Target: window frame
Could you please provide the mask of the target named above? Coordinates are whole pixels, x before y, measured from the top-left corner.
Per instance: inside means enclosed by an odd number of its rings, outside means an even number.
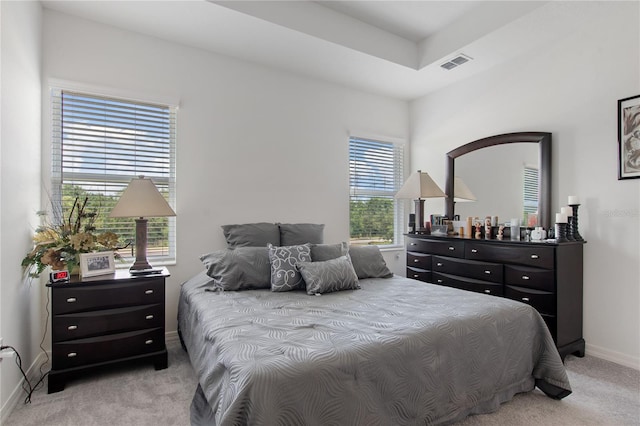
[[[56,98],[54,91],[76,92],[88,96],[112,99],[127,103],[153,105],[169,108],[173,123],[170,130],[169,155],[168,163],[169,171],[167,176],[157,176],[147,175],[161,187],[165,186],[168,195],[167,200],[173,209],[176,210],[176,171],[177,119],[179,108],[179,100],[173,97],[133,93],[133,92],[89,85],[61,80],[49,79],[43,106],[49,109],[48,113],[43,115],[46,119],[44,125],[46,130],[43,142],[43,159],[49,157],[49,167],[44,168],[43,177],[46,195],[43,199],[44,211],[51,211],[54,216],[59,215],[62,210],[62,196],[63,176],[61,152],[62,148],[62,129],[53,129],[59,124],[54,115],[54,102]],[[148,254],[148,258],[154,265],[175,265],[177,260],[177,229],[175,217],[168,217],[167,251],[161,255]],[[135,175],[121,173],[109,175],[110,181],[118,181],[126,186]],[[126,252],[122,252],[124,262],[116,267],[127,267],[135,258],[134,254],[127,255],[129,248]],[[132,217],[131,222],[135,233],[135,223]],[[96,176],[83,176],[94,180]],[[75,177],[83,177],[81,173]],[[60,135],[56,141],[56,134]]]
[[[372,136],[365,133],[349,134],[348,142],[349,160],[349,240],[352,244],[351,227],[351,201],[353,196],[358,195],[365,196],[369,195],[373,196],[380,195],[389,196],[393,197],[394,215],[394,232],[393,241],[389,244],[377,244],[381,250],[396,250],[403,247],[404,241],[404,234],[406,230],[406,218],[407,204],[406,200],[396,199],[394,196],[404,183],[406,176],[407,164],[408,160],[407,145],[404,140],[397,138],[381,136]],[[394,187],[392,191],[370,190],[372,191],[360,190],[355,194],[352,184],[352,140],[357,140],[375,143],[388,144],[392,146],[394,151],[394,156],[393,160],[394,166]]]

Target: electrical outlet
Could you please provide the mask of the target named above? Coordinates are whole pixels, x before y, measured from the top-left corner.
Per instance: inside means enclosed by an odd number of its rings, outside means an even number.
[[[15,352],[12,350],[8,348],[9,349],[0,350],[0,361],[4,358],[11,358],[15,356]],[[0,347],[4,346],[3,345],[3,338],[0,337]]]

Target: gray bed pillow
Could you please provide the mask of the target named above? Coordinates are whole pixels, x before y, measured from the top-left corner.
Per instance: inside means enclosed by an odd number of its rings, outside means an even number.
[[[277,224],[261,222],[262,223],[235,224],[225,225],[221,226],[228,246],[229,248],[233,248],[246,246],[259,247],[266,247],[267,244],[280,245],[280,230]]]
[[[349,255],[355,271],[359,279],[372,278],[388,278],[393,276],[393,274],[388,268],[378,246],[373,245],[367,246],[359,246],[349,245]]]
[[[315,244],[323,244],[323,238],[324,224],[297,223],[299,224],[279,224],[280,236],[280,246],[287,246],[300,245],[308,243]]]
[[[309,243],[304,245],[284,246],[277,246],[269,245],[268,250],[270,265],[270,279],[271,291],[276,292],[280,292],[306,288],[301,275],[296,266],[298,262],[305,261],[310,262],[311,260]]]
[[[227,290],[242,290],[249,289],[270,288],[270,264],[268,252],[268,248],[266,247],[240,247],[233,249],[225,249],[212,252],[201,256],[200,258],[206,268],[207,275],[214,279],[215,286]]]
[[[350,290],[359,289],[358,278],[350,261],[348,256],[346,255],[334,259],[316,262],[298,262],[297,267],[301,274],[306,285],[306,290],[308,295],[320,294],[345,290]]]
[[[311,244],[310,251],[311,249],[311,258],[313,262],[325,261],[328,260],[335,259],[348,253],[348,245],[345,241],[341,243],[333,244]]]

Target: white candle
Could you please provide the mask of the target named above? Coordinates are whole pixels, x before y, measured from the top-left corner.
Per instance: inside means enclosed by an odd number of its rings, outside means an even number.
[[[572,217],[572,213],[573,209],[571,207],[567,206],[561,208],[561,213],[566,215],[568,217]]]
[[[556,223],[567,223],[567,215],[562,213],[556,213]]]
[[[572,195],[568,197],[568,205],[576,205],[580,204],[578,196],[574,196]]]

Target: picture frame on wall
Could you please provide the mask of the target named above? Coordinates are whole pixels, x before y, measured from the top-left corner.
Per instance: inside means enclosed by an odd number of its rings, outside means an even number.
[[[618,180],[636,178],[640,178],[640,95],[618,100],[618,142],[619,146],[618,153]]]
[[[80,253],[80,274],[82,278],[111,274],[115,272],[115,268],[114,253],[110,251],[104,251],[106,252],[84,253]]]

